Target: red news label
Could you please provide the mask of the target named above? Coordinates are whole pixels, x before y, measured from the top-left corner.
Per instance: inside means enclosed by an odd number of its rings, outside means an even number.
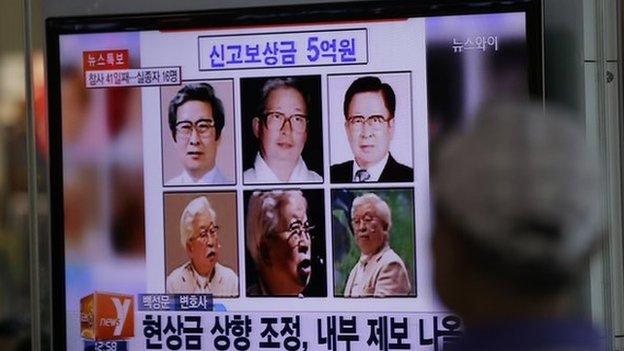
[[[83,52],[83,67],[84,71],[101,70],[126,69],[129,68],[129,57],[128,50],[124,49],[125,50],[112,50],[90,51]]]

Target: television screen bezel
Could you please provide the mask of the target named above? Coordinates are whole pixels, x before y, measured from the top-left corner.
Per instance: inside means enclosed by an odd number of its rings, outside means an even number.
[[[207,30],[219,28],[240,28],[264,25],[309,24],[317,25],[326,22],[368,21],[400,18],[519,12],[526,12],[526,27],[529,94],[534,99],[543,100],[543,25],[541,0],[445,1],[441,0],[393,1],[364,1],[219,9],[170,13],[153,13],[46,18],[46,51],[49,158],[50,246],[51,269],[50,276],[51,300],[51,335],[54,349],[65,350],[67,345],[66,332],[64,218],[61,110],[61,67],[59,45],[61,35],[72,34],[160,30]]]

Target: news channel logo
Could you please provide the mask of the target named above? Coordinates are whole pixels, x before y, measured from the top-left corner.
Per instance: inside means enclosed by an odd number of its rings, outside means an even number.
[[[120,351],[125,349],[127,339],[134,337],[134,322],[135,318],[134,314],[135,306],[134,296],[125,294],[102,292],[95,292],[80,299],[80,324],[81,336],[85,341],[85,351],[92,350],[99,350],[103,346],[111,346],[115,343],[114,349]]]

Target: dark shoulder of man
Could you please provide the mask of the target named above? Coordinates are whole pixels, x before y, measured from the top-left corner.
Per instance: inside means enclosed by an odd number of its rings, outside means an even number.
[[[379,178],[378,182],[413,182],[413,168],[409,167],[398,162],[390,155],[386,164]]]
[[[353,160],[342,163],[333,165],[330,168],[330,172],[331,182],[336,183],[352,183],[353,164]]]
[[[263,295],[259,284],[255,283],[247,287],[246,291],[246,295],[249,296],[261,296]]]

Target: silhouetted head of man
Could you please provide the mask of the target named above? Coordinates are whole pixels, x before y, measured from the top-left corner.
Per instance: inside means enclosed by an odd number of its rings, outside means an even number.
[[[501,104],[483,109],[474,125],[466,132],[450,137],[435,154],[433,166],[433,188],[435,196],[435,229],[433,241],[436,287],[443,302],[463,318],[467,326],[514,319],[564,316],[569,312],[570,293],[600,238],[600,167],[596,156],[587,144],[583,129],[575,123],[574,117],[559,111],[544,111],[541,106],[514,104]]]

